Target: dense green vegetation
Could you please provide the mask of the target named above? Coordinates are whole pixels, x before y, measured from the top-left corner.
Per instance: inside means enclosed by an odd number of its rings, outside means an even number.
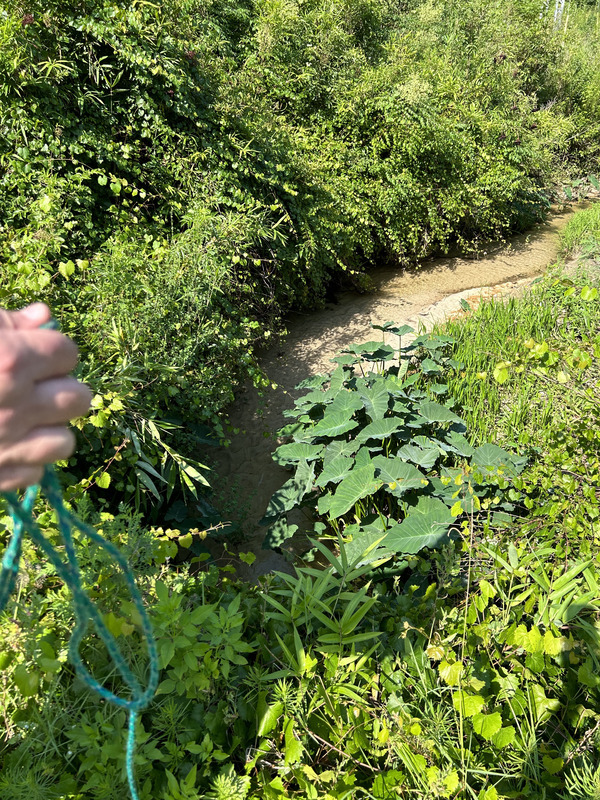
[[[97,392],[97,414],[84,425],[79,459],[71,464],[72,481],[88,477],[111,496],[143,505],[174,490],[195,490],[202,470],[197,463],[183,463],[162,446],[193,456],[208,426],[222,436],[222,413],[240,380],[264,381],[255,363],[254,352],[274,334],[285,309],[318,306],[332,281],[360,281],[371,263],[402,263],[458,244],[464,247],[527,225],[544,213],[556,184],[596,171],[600,100],[597,8],[571,3],[566,31],[534,2],[344,0],[336,3],[277,0],[171,0],[158,4],[124,1],[3,4],[0,19],[0,228],[1,302],[12,307],[34,298],[46,298],[82,348],[84,376]]]
[[[265,385],[254,355],[278,331],[286,309],[319,306],[329,288],[345,281],[367,286],[369,265],[386,261],[402,265],[450,247],[473,248],[542,217],[561,184],[583,195],[597,180],[600,103],[600,58],[598,5],[573,1],[559,26],[538,0],[409,0],[401,4],[378,0],[171,0],[157,4],[119,0],[33,0],[26,5],[0,4],[0,303],[10,306],[45,298],[82,349],[82,373],[96,392],[92,415],[78,422],[81,447],[62,471],[66,496],[76,511],[122,549],[135,571],[155,624],[161,670],[159,693],[139,724],[136,766],[142,800],[388,800],[395,797],[558,800],[600,797],[599,495],[598,418],[600,203],[575,216],[564,234],[565,249],[584,252],[586,273],[553,273],[521,300],[485,304],[474,314],[410,345],[396,365],[398,329],[384,325],[386,341],[357,345],[297,403],[277,457],[295,472],[264,514],[272,546],[293,533],[284,514],[303,502],[318,516],[314,541],[295,575],[271,575],[258,587],[237,582],[232,567],[178,562],[178,544],[189,546],[190,533],[163,527],[166,504],[195,493],[207,478],[197,448],[208,436],[225,437],[224,410],[243,379]],[[0,797],[4,800],[123,800],[125,716],[86,691],[66,659],[73,618],[67,591],[30,544],[15,604],[0,617],[1,702]],[[148,669],[138,619],[112,563],[79,537],[86,586],[136,672]],[[91,634],[82,648],[93,673],[113,689],[122,689],[104,646]],[[54,515],[40,503],[39,520],[49,541],[60,546]],[[0,537],[6,541],[12,522],[2,516]]]
[[[404,547],[403,523],[392,527],[386,549],[385,525],[359,530],[374,509],[385,522],[387,502],[395,502],[396,521],[415,513],[397,503],[391,481],[377,490],[366,481],[351,515],[321,508],[335,537],[313,542],[320,564],[298,566],[296,575],[272,575],[259,587],[238,583],[227,566],[194,574],[193,565],[174,566],[177,532],[146,528],[139,515],[123,508],[118,516],[96,513],[86,496],[77,510],[121,548],[135,568],[152,613],[162,667],[158,697],[142,718],[136,762],[142,798],[244,800],[423,797],[588,800],[600,791],[598,606],[600,575],[598,548],[598,359],[600,351],[600,297],[596,284],[600,240],[594,237],[598,206],[567,228],[565,242],[588,245],[587,273],[551,273],[521,300],[483,305],[476,313],[421,341],[400,380],[393,365],[381,370],[385,344],[351,348],[361,359],[365,382],[404,381],[404,419],[425,428],[420,455],[400,449],[386,458],[387,471],[415,470],[435,439],[455,447],[421,465],[435,491],[444,489],[433,473],[458,475],[448,538],[429,520],[430,548]],[[123,796],[125,717],[87,692],[66,662],[66,642],[72,622],[65,591],[30,549],[18,607],[1,621],[6,739],[0,781],[2,798],[115,798]],[[105,610],[105,620],[138,670],[146,663],[135,614],[109,563],[91,547],[80,548],[88,589]],[[363,394],[354,429],[338,436],[322,432],[329,445],[364,438],[379,470],[382,456],[365,410],[377,408],[374,390],[359,386]],[[478,479],[472,446],[485,467],[483,440],[492,435],[512,456],[496,447],[513,471],[497,467]],[[91,636],[84,652],[95,673],[114,687],[116,678],[104,648]],[[465,420],[472,442],[444,427],[456,423],[456,411]],[[324,383],[303,402],[308,411],[330,390]],[[330,401],[351,406],[358,391],[348,390]],[[41,519],[52,542],[58,537],[51,514]],[[382,419],[397,425],[396,406],[390,405]],[[282,447],[278,458],[296,456],[294,443]],[[318,427],[301,416],[294,428]],[[443,356],[438,347],[453,341],[451,355]]]

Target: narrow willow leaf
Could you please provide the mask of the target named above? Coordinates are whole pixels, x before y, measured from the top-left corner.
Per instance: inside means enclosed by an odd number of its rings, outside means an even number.
[[[372,463],[362,467],[353,469],[350,473],[338,486],[330,504],[329,513],[331,517],[337,518],[348,512],[354,505],[359,500],[375,492],[378,487],[379,482],[375,480],[374,475],[375,468]]]
[[[416,507],[409,509],[407,516],[403,522],[390,528],[384,544],[389,548],[402,553],[413,554],[418,552],[425,547],[433,548],[448,540],[448,527],[453,522],[453,518],[448,507],[438,499],[430,497],[420,497]]]

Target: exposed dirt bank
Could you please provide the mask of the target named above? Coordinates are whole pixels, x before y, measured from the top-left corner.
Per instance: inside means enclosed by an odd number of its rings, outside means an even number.
[[[430,260],[413,272],[380,268],[370,273],[375,289],[370,293],[345,292],[324,310],[290,317],[287,325],[289,333],[284,342],[264,353],[261,362],[266,373],[278,388],[261,399],[253,387],[243,392],[230,410],[230,420],[241,432],[233,436],[230,446],[217,452],[214,461],[218,483],[212,482],[217,495],[225,497],[233,515],[244,519],[244,529],[255,532],[240,549],[256,553],[257,561],[244,577],[253,578],[272,569],[281,569],[285,563],[283,557],[260,548],[265,529],[256,527],[273,492],[289,478],[289,474],[272,461],[271,454],[277,444],[275,432],[287,422],[282,413],[300,393],[293,387],[307,376],[330,371],[331,358],[351,343],[380,338],[370,326],[392,320],[397,323],[428,327],[461,310],[460,300],[466,298],[472,306],[482,296],[518,292],[557,258],[560,232],[573,212],[571,208],[554,216],[527,234],[515,237],[507,244],[492,246],[477,259],[445,258]]]

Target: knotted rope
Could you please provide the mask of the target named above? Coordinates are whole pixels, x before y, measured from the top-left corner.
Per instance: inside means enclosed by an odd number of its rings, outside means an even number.
[[[92,690],[105,700],[127,710],[129,714],[126,754],[126,772],[132,800],[139,800],[134,777],[135,730],[137,716],[150,702],[156,690],[159,675],[157,650],[150,621],[132,572],[126,560],[116,547],[65,507],[60,486],[52,466],[46,466],[41,483],[27,489],[21,502],[14,492],[0,493],[7,501],[14,524],[13,532],[2,559],[0,573],[0,613],[4,609],[15,586],[19,570],[24,533],[28,534],[36,546],[41,549],[71,593],[76,622],[69,644],[69,658],[81,680]],[[149,674],[145,688],[131,670],[120,650],[118,643],[105,624],[99,611],[85,593],[80,568],[75,551],[73,530],[78,530],[107,552],[121,569],[135,607],[140,616],[142,631],[146,641],[149,658]],[[92,675],[82,660],[80,648],[90,622],[104,643],[121,677],[130,690],[131,698],[125,699],[105,688]],[[33,515],[34,504],[40,489],[56,513],[67,561],[61,557],[56,549],[45,537]]]

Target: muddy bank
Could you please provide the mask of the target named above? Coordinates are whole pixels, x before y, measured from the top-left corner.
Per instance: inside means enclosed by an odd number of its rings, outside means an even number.
[[[252,550],[258,558],[246,577],[254,577],[274,568],[281,569],[285,562],[283,557],[260,548],[265,529],[256,526],[272,494],[290,475],[272,461],[271,454],[277,445],[275,433],[286,421],[282,414],[299,394],[293,387],[307,376],[330,371],[332,357],[353,342],[379,338],[379,334],[370,327],[391,320],[397,323],[428,327],[458,311],[461,297],[476,301],[480,296],[517,291],[545,270],[558,257],[559,233],[573,212],[571,208],[554,216],[528,233],[514,237],[509,243],[491,247],[477,259],[441,258],[425,262],[418,270],[408,271],[380,268],[370,273],[375,289],[367,294],[347,291],[321,311],[291,315],[287,324],[289,334],[283,342],[262,354],[261,364],[272,382],[277,384],[277,389],[260,398],[253,387],[244,391],[230,409],[231,423],[241,431],[233,436],[230,446],[217,452],[213,458],[216,475],[212,482],[217,500],[225,503],[225,511],[241,521],[250,538],[239,548],[243,551]]]

